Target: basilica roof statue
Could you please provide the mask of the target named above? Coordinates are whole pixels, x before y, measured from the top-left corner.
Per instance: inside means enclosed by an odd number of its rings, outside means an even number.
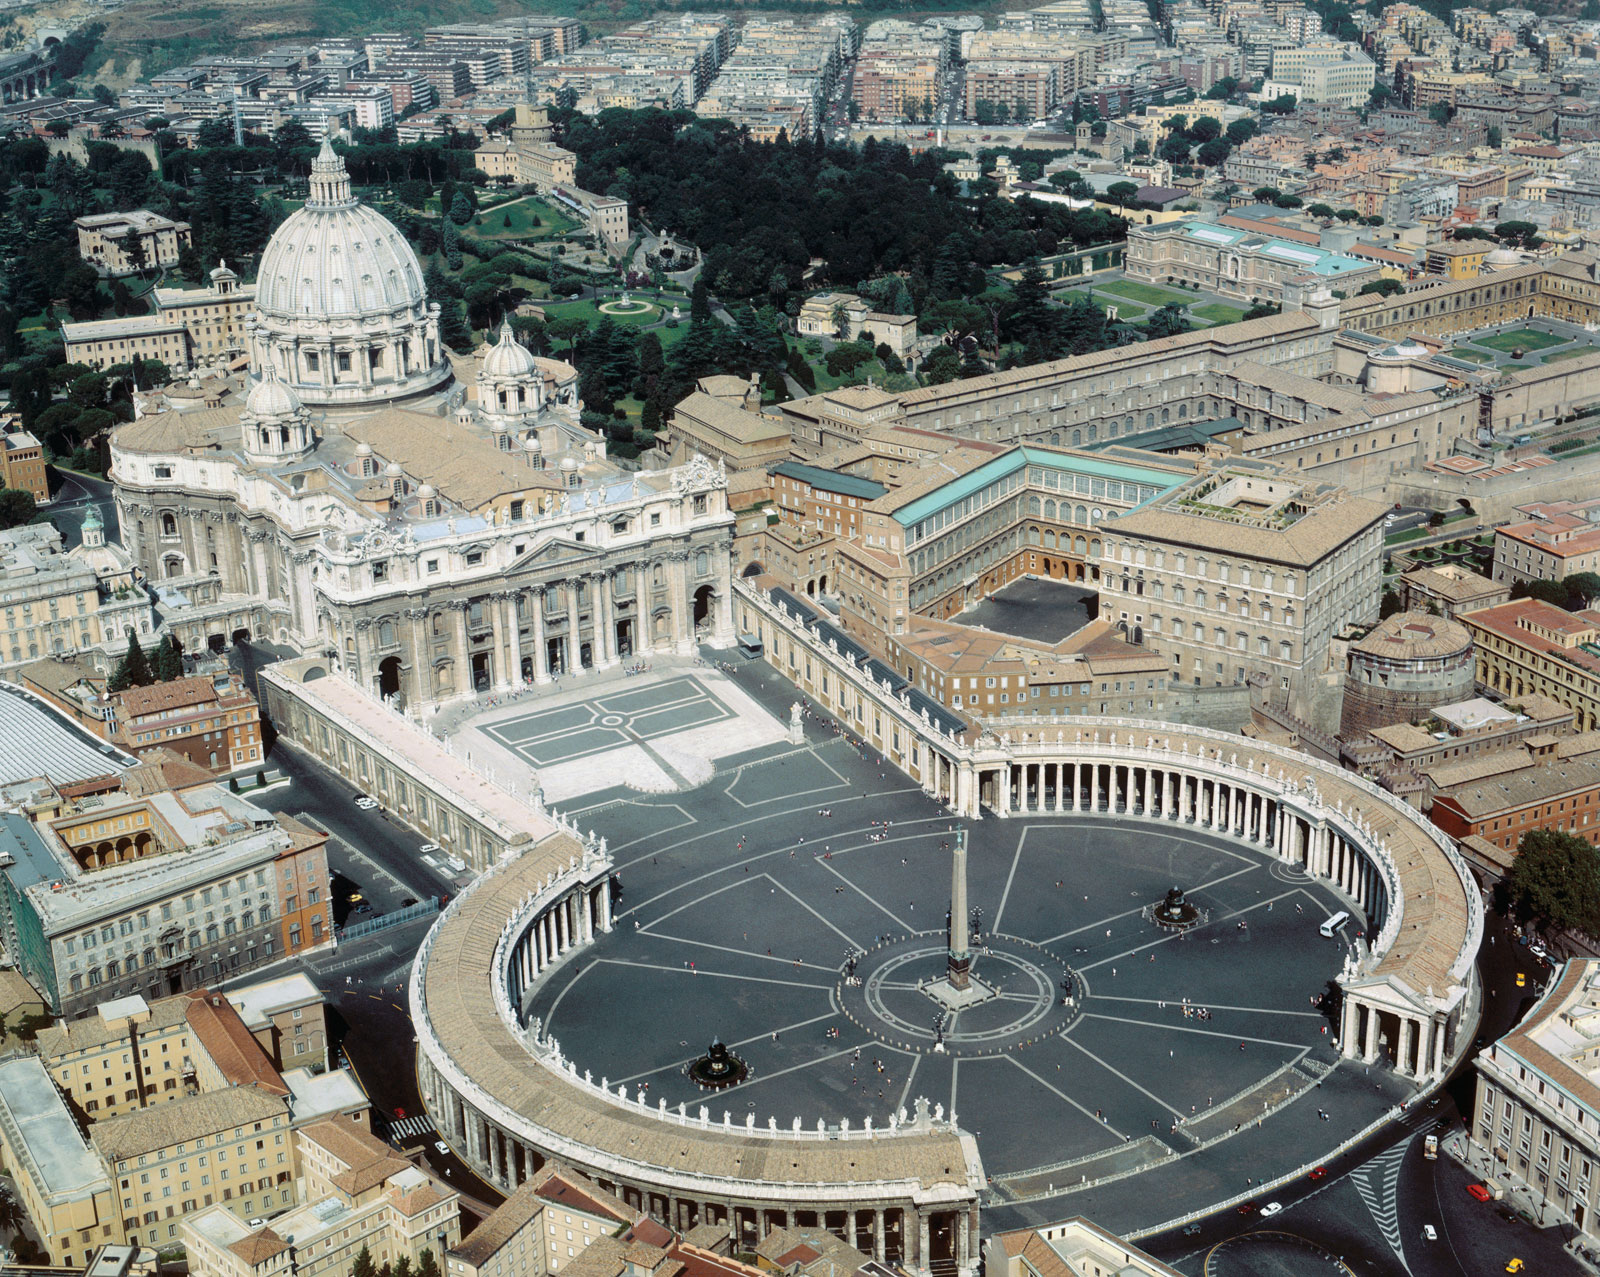
[[[251,367],[257,376],[269,363],[300,403],[310,408],[359,410],[428,393],[450,378],[450,367],[438,337],[438,307],[428,301],[419,259],[400,231],[381,214],[357,201],[342,159],[326,140],[312,165],[307,202],[277,229],[264,251],[258,277],[255,317],[249,327]]]

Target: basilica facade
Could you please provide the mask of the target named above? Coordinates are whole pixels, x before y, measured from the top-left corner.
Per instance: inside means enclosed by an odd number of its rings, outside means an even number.
[[[279,228],[263,255],[248,377],[191,382],[150,397],[112,439],[112,473],[124,544],[181,619],[186,600],[208,600],[225,627],[249,616],[252,634],[325,655],[375,693],[420,707],[483,691],[576,677],[652,652],[691,652],[696,642],[731,643],[731,518],[722,471],[703,460],[650,473],[624,471],[606,456],[604,438],[580,425],[575,369],[531,354],[504,325],[496,340],[453,369],[437,339],[437,307],[427,301],[416,255],[391,224],[353,199],[342,161],[325,143],[305,206]]]

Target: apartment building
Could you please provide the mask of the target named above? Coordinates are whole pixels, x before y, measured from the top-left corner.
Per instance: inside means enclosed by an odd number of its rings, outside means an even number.
[[[1459,620],[1473,633],[1477,652],[1477,683],[1512,700],[1531,692],[1541,694],[1574,711],[1579,731],[1592,731],[1600,726],[1600,612],[1589,610],[1572,613],[1535,599],[1522,599],[1460,615]]]
[[[1526,1186],[1557,1219],[1565,1218],[1592,1240],[1600,1235],[1597,1215],[1595,1167],[1600,1164],[1600,1090],[1592,1079],[1592,1063],[1600,1047],[1600,962],[1570,960],[1553,975],[1543,995],[1512,1032],[1475,1056],[1476,1082],[1473,1110],[1465,1116],[1468,1136],[1480,1156],[1491,1159],[1499,1174]]]
[[[186,222],[178,222],[144,209],[88,215],[74,220],[80,258],[94,268],[103,277],[120,277],[147,270],[158,271],[175,266],[182,251],[191,245],[191,226]]]
[[[415,1272],[425,1252],[437,1253],[455,1244],[460,1235],[459,1196],[362,1129],[331,1121],[314,1124],[293,1133],[304,1174],[304,1202],[264,1223],[260,1219],[245,1221],[219,1203],[184,1217],[180,1231],[194,1277],[345,1277],[363,1249],[377,1266],[392,1267],[404,1259]]]
[[[0,870],[0,924],[24,974],[46,995],[55,1014],[74,1018],[132,993],[154,998],[211,983],[332,942],[332,905],[324,834],[279,819],[212,782],[209,774],[171,755],[154,757],[73,798],[44,780],[31,782],[13,810],[0,812],[0,844],[10,857]],[[121,752],[108,747],[107,771],[125,765]]]
[[[1101,614],[1126,612],[1147,643],[1168,656],[1174,680],[1205,686],[1244,683],[1251,673],[1263,672],[1294,699],[1308,693],[1310,681],[1327,668],[1333,637],[1350,626],[1376,621],[1380,598],[1384,507],[1335,488],[1312,487],[1271,468],[1233,464],[1198,477],[1102,525]]]
[[[48,504],[51,499],[42,446],[38,438],[22,428],[19,419],[8,416],[0,419],[0,487],[28,492],[38,504]]]
[[[1527,518],[1495,528],[1492,580],[1509,585],[1519,581],[1548,580],[1560,581],[1580,572],[1600,572],[1600,498],[1581,501],[1540,502],[1515,508]]]
[[[264,757],[259,707],[242,679],[230,669],[211,674],[194,675],[113,693],[108,698],[114,710],[116,729],[114,740],[139,757],[156,749],[167,749],[219,776],[260,763]]]
[[[63,1266],[89,1262],[100,1245],[124,1241],[123,1214],[118,1208],[110,1177],[87,1142],[40,1059],[25,1054],[0,1062],[0,1156],[15,1185],[22,1209],[33,1224],[51,1264]]]

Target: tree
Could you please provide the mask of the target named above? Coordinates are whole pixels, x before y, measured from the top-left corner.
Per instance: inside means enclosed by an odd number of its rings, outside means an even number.
[[[1501,149],[1503,142],[1503,137],[1501,128],[1497,126],[1488,126],[1486,130],[1486,144],[1494,149]]]
[[[1259,203],[1271,203],[1278,199],[1281,193],[1278,188],[1270,186],[1263,186],[1255,189],[1252,193],[1254,199]]]
[[[1224,131],[1224,137],[1235,146],[1240,146],[1258,133],[1259,127],[1255,121],[1250,119],[1241,119],[1230,123]]]
[[[548,322],[546,330],[552,342],[566,342],[569,355],[575,351],[579,340],[589,332],[589,325],[581,315],[561,315]]]
[[[1125,208],[1136,200],[1139,188],[1136,183],[1129,181],[1119,181],[1108,186],[1105,192],[1105,197],[1120,207]]]
[[[1232,151],[1232,145],[1225,139],[1218,138],[1204,142],[1195,153],[1199,163],[1207,167],[1217,167],[1225,163]]]
[[[1579,836],[1556,829],[1538,829],[1523,835],[1506,881],[1507,893],[1520,914],[1548,930],[1574,929],[1589,935],[1600,934],[1600,852]]]
[[[1399,280],[1391,278],[1382,278],[1364,283],[1358,291],[1358,296],[1363,295],[1376,294],[1382,296],[1387,296],[1404,292],[1404,284]]]
[[[233,146],[234,138],[231,122],[221,119],[211,119],[203,122],[196,131],[194,145],[196,149],[215,149]]]
[[[1431,105],[1428,109],[1428,118],[1434,123],[1442,126],[1449,123],[1452,113],[1450,105],[1444,102],[1439,102]]]
[[[1393,88],[1378,80],[1369,92],[1368,105],[1371,109],[1381,108],[1394,98]]]
[[[452,198],[448,212],[448,221],[458,226],[463,226],[469,223],[473,216],[473,208],[470,198],[464,189],[457,188]]]
[[[1335,210],[1327,204],[1318,202],[1310,205],[1307,210],[1308,214],[1313,217],[1324,220],[1332,220],[1335,216]]]
[[[169,682],[183,677],[185,672],[181,644],[174,634],[169,634],[161,643],[158,649],[155,671],[156,682]]]
[[[1386,620],[1391,616],[1404,610],[1400,596],[1391,588],[1386,586],[1381,597],[1379,617],[1380,621]]]
[[[1563,581],[1568,593],[1567,606],[1572,610],[1580,610],[1588,607],[1596,598],[1600,598],[1600,574],[1586,571],[1568,575]]]
[[[711,309],[708,290],[705,281],[703,270],[696,279],[692,289],[690,316],[691,326],[711,322]]]
[[[1564,584],[1551,580],[1534,579],[1526,581],[1520,580],[1513,582],[1510,594],[1511,599],[1530,598],[1545,602],[1557,607],[1567,607],[1568,591]]]
[[[0,488],[0,531],[31,523],[38,513],[35,499],[29,491],[20,489]]]
[[[367,1246],[364,1243],[353,1262],[351,1277],[377,1277],[377,1271]]]
[[[108,679],[108,691],[124,691],[133,686],[150,686],[154,680],[154,676],[136,633],[130,630],[128,637],[128,646],[125,654]]]
[[[424,1248],[420,1253],[415,1277],[441,1277],[440,1271],[430,1249]]]
[[[1153,340],[1176,335],[1190,331],[1192,327],[1184,312],[1184,307],[1176,303],[1168,303],[1150,314],[1144,323],[1149,338]]]
[[[1303,202],[1301,197],[1290,194],[1279,194],[1273,202],[1276,207],[1287,209],[1295,209],[1302,206]]]

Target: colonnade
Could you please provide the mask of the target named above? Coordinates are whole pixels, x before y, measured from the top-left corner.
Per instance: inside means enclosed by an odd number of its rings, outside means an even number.
[[[612,928],[612,906],[609,867],[599,881],[577,881],[523,921],[523,933],[509,948],[507,976],[509,995],[520,1021],[525,993],[544,972],[563,959],[570,950],[593,943],[596,932],[609,932]]]
[[[870,1183],[850,1186],[857,1191],[832,1203],[812,1200],[800,1205],[776,1202],[783,1186],[751,1183],[749,1196],[687,1194],[589,1167],[584,1172],[610,1193],[682,1233],[703,1224],[725,1228],[739,1249],[751,1250],[771,1228],[826,1228],[874,1259],[928,1275],[939,1262],[951,1263],[962,1272],[975,1272],[981,1257],[979,1208],[974,1202],[954,1208],[912,1207],[885,1197],[874,1199]],[[508,1195],[533,1176],[547,1160],[538,1148],[493,1121],[467,1102],[436,1072],[425,1054],[419,1056],[419,1071],[429,1112],[449,1142],[491,1182]]]

